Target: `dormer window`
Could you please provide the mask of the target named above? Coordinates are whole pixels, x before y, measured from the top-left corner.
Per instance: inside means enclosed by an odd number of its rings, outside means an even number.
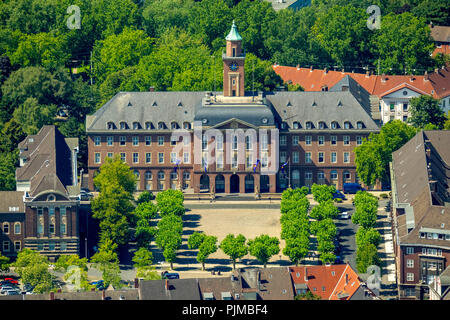
[[[351,127],[351,123],[349,121],[345,121],[344,124],[344,129],[350,129]]]
[[[157,104],[155,100],[152,104],[153,107],[157,107]]]
[[[314,127],[313,123],[311,121],[307,121],[305,125],[306,125],[306,129],[313,129]]]
[[[291,107],[292,105],[290,101],[287,101],[289,102],[285,105],[288,107]]]
[[[293,129],[300,129],[300,123],[296,121],[293,123]]]
[[[334,129],[338,129],[339,127],[338,122],[334,121],[332,122],[331,123],[331,128]]]
[[[152,123],[150,122],[146,122],[145,125],[146,130],[150,130],[155,128],[154,127]]]
[[[178,103],[178,107],[183,107],[183,105],[181,101]]]
[[[326,129],[326,125],[325,122],[321,121],[319,123],[319,129]]]
[[[123,130],[128,128],[126,127],[128,127],[126,122],[120,122],[120,129]]]
[[[359,129],[363,129],[365,127],[363,122],[362,121],[358,121],[357,124],[357,128]]]
[[[137,130],[141,129],[141,126],[139,122],[133,122],[133,130]]]
[[[190,130],[191,128],[191,124],[188,122],[184,122],[183,124],[183,128],[186,130]]]
[[[158,129],[162,130],[166,128],[165,124],[163,123],[165,122],[159,122],[158,125]]]
[[[172,122],[171,125],[171,129],[174,130],[179,128],[178,123],[174,122]]]
[[[316,107],[317,105],[315,101],[313,101],[312,106],[312,107]]]
[[[56,199],[54,195],[52,194],[51,194],[47,197],[47,201],[55,201]]]
[[[107,128],[108,130],[112,130],[115,129],[115,126],[113,122],[108,122],[107,124]]]
[[[337,105],[338,107],[342,107],[343,105],[341,101],[339,100]]]
[[[287,123],[286,122],[282,122],[281,125],[281,129],[287,129]]]

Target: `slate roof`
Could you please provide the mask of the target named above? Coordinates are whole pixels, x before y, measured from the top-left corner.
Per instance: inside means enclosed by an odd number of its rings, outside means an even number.
[[[23,201],[24,192],[20,191],[1,191],[0,194],[0,214],[3,213],[24,213],[25,211],[25,207]],[[10,207],[17,207],[19,211],[12,211],[11,212]]]
[[[119,92],[91,116],[88,116],[86,120],[86,131],[105,131],[107,128],[107,122],[113,122],[119,128],[119,122],[126,122],[131,129],[133,122],[139,122],[144,129],[145,123],[150,122],[157,128],[158,122],[164,122],[170,130],[170,122],[177,122],[181,128],[184,121],[193,122],[195,112],[201,105],[201,100],[206,92]]]
[[[318,128],[319,121],[324,121],[329,128],[331,128],[331,122],[334,121],[338,122],[340,127],[344,128],[344,122],[348,121],[352,124],[353,128],[357,128],[357,121],[363,121],[366,130],[376,131],[380,129],[351,92],[291,92],[285,91],[266,95],[267,100],[269,100],[279,115],[281,119],[287,123],[291,129],[295,121],[300,123],[302,129],[305,129],[306,121],[311,121]]]
[[[280,0],[264,0],[271,3],[274,10],[280,10],[289,8],[294,9],[300,9],[304,7],[312,5],[311,4],[311,0],[285,0],[281,3]]]
[[[168,280],[164,279],[165,280],[139,280],[139,295],[141,300],[200,300],[201,298],[198,281],[198,279],[172,279]],[[167,281],[169,290],[166,289],[166,281]]]
[[[449,198],[444,188],[450,183],[448,176],[450,168],[450,152],[448,147],[450,143],[450,131],[445,130],[437,131],[421,131],[401,148],[392,154],[392,168],[394,179],[394,205],[398,207],[404,207],[405,213],[398,216],[397,221],[398,235],[400,244],[418,244],[436,247],[450,248],[448,241],[436,239],[420,238],[420,232],[441,233],[450,233],[450,207],[443,202],[449,203]],[[429,183],[436,183],[438,187],[438,192],[433,192]],[[430,158],[426,153],[429,148]]]
[[[352,82],[351,84],[352,90],[347,92],[266,92],[262,102],[248,103],[219,103],[203,104],[202,99],[209,93],[205,92],[120,92],[109,101],[93,115],[87,117],[86,124],[87,132],[101,132],[120,133],[124,130],[108,130],[107,126],[109,122],[115,123],[116,128],[120,128],[120,122],[126,122],[129,128],[126,132],[139,132],[133,129],[133,123],[138,122],[143,130],[148,121],[154,125],[155,131],[159,131],[157,122],[164,122],[166,126],[165,131],[169,132],[172,122],[176,122],[181,129],[184,122],[202,121],[206,119],[206,126],[214,126],[233,118],[239,119],[255,126],[276,126],[280,120],[286,120],[291,129],[294,121],[300,122],[303,130],[306,121],[313,121],[317,127],[318,121],[325,121],[329,127],[332,121],[337,121],[343,128],[343,121],[350,121],[355,128],[357,121],[363,121],[366,130],[377,131],[378,127],[367,111],[367,95],[364,94],[363,89]],[[267,118],[267,122],[263,122],[263,118]]]

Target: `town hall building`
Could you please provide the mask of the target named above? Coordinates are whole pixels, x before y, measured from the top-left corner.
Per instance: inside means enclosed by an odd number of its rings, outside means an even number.
[[[137,189],[156,191],[172,188],[181,189],[185,192],[244,193],[279,192],[289,187],[310,186],[314,183],[334,184],[340,190],[345,182],[358,182],[353,149],[372,133],[379,133],[379,127],[371,117],[369,94],[350,77],[345,77],[327,92],[245,92],[245,53],[242,47],[242,39],[234,22],[226,39],[226,49],[223,55],[223,92],[119,92],[96,112],[87,118],[89,189],[94,190],[93,178],[107,158],[118,156],[131,167],[137,178]]]

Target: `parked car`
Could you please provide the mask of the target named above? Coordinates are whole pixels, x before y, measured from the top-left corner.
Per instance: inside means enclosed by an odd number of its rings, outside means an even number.
[[[97,287],[95,288],[99,290],[103,290],[105,289],[104,284],[104,280],[97,280],[99,281],[94,281],[89,284],[94,285]]]
[[[343,188],[344,195],[345,194],[355,194],[359,191],[365,191],[365,190],[360,184],[356,183],[344,183]]]
[[[7,291],[11,290],[15,290],[15,287],[11,286],[3,286],[0,291],[1,294],[6,294]]]
[[[350,212],[344,211],[346,212],[341,212],[340,215],[341,219],[348,219],[352,216],[348,213]]]
[[[16,289],[13,289],[6,291],[6,295],[18,295],[21,293]]]
[[[333,199],[340,198],[338,199],[346,200],[346,198],[344,194],[339,190],[336,190],[335,194],[334,192],[333,195]]]
[[[25,283],[23,287],[23,290],[28,293],[31,293],[33,290],[34,288],[35,287],[28,283]]]
[[[88,201],[93,198],[93,194],[89,192],[87,192],[83,190],[81,190],[80,193],[80,200],[83,201]]]
[[[177,273],[171,273],[165,272],[167,273],[163,273],[162,278],[165,279],[179,279],[179,274]]]
[[[20,283],[16,280],[12,278],[5,278],[4,281],[7,281],[13,284],[17,284]]]

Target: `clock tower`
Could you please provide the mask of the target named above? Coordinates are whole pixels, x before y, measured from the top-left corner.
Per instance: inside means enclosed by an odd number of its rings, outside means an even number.
[[[244,69],[245,55],[242,51],[242,38],[238,32],[234,20],[230,31],[226,38],[226,52],[222,56],[224,65],[223,84],[223,96],[245,96],[245,74]]]

